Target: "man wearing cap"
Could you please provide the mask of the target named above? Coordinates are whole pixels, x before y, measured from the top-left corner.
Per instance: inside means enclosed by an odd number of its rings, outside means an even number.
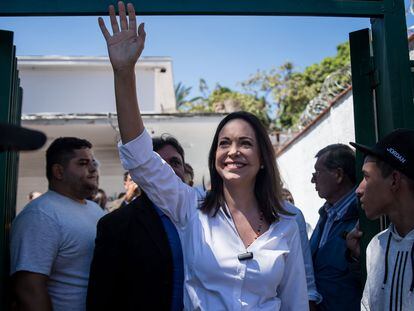
[[[372,148],[351,142],[355,148],[365,154],[365,158],[363,166],[363,179],[358,187],[356,192],[367,217],[372,220],[376,219],[383,215],[388,216],[391,222],[389,228],[375,236],[368,245],[366,252],[367,280],[365,286],[361,303],[361,310],[414,310],[414,180],[414,131],[406,129],[397,129],[379,141]],[[347,237],[347,245],[351,250],[354,257],[359,258],[359,242],[362,232],[355,228]]]
[[[63,137],[55,140],[48,148],[46,154],[46,173],[49,184],[49,190],[37,199],[30,202],[16,218],[12,224],[10,249],[11,259],[10,271],[18,310],[84,310],[86,306],[86,296],[90,265],[92,258],[97,222],[104,213],[100,207],[95,203],[86,199],[96,192],[98,185],[98,177],[97,164],[91,151],[92,146],[88,141],[72,137]]]
[[[316,155],[317,160],[314,166],[315,170],[310,181],[315,184],[315,189],[320,197],[326,200],[325,204],[319,210],[320,217],[310,240],[316,286],[318,291],[322,296],[322,301],[317,304],[317,310],[325,311],[359,311],[362,292],[362,287],[360,283],[360,272],[359,265],[350,264],[345,257],[346,249],[346,242],[344,238],[347,232],[351,231],[358,219],[357,200],[355,193],[356,174],[355,169],[355,153],[349,146],[342,144],[331,144],[320,150]]]

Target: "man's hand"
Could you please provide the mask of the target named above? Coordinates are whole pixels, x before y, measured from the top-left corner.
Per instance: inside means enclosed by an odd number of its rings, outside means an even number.
[[[126,193],[124,199],[127,203],[130,203],[139,193],[139,189],[137,184],[131,180],[128,184]]]
[[[110,5],[109,8],[109,13],[113,35],[111,36],[105,25],[104,20],[100,17],[98,20],[99,25],[107,44],[110,60],[114,71],[129,70],[133,69],[144,48],[146,34],[144,28],[144,23],[140,24],[137,31],[137,27],[135,11],[133,5],[130,3],[127,4],[129,23],[128,22],[124,2],[118,2],[119,15],[121,30],[119,28],[114,6]]]
[[[360,255],[360,240],[363,234],[363,232],[359,230],[359,222],[357,222],[357,223],[353,230],[347,234],[346,239],[346,243],[347,247],[351,252],[352,256],[356,258],[357,259],[359,259]]]

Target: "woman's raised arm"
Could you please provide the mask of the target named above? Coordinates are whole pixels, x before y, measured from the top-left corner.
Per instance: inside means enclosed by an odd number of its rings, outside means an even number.
[[[144,48],[146,34],[142,23],[137,27],[136,17],[134,8],[131,3],[127,3],[128,19],[125,6],[123,2],[118,2],[119,16],[119,27],[115,12],[114,6],[109,6],[109,12],[111,25],[113,34],[110,34],[102,18],[98,19],[99,25],[107,44],[110,59],[114,73],[116,105],[118,120],[122,143],[125,144],[137,137],[144,131],[144,127],[139,109],[136,91],[135,72],[135,65],[141,54]]]

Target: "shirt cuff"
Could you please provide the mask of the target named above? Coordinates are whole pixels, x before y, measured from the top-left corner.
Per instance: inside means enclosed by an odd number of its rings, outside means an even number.
[[[118,144],[119,154],[122,165],[125,170],[130,170],[135,168],[146,162],[151,158],[153,153],[152,139],[145,129],[140,135],[131,141],[125,144],[120,141]]]
[[[314,301],[316,304],[320,304],[322,302],[323,298],[318,292],[310,292],[309,294],[308,292],[308,297],[309,301]]]

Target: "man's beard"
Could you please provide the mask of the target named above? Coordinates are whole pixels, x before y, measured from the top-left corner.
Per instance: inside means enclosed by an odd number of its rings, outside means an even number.
[[[93,184],[92,183],[82,182],[79,180],[75,181],[74,181],[72,189],[73,188],[74,189],[81,199],[89,199],[95,196],[98,190],[98,185],[97,183]]]

